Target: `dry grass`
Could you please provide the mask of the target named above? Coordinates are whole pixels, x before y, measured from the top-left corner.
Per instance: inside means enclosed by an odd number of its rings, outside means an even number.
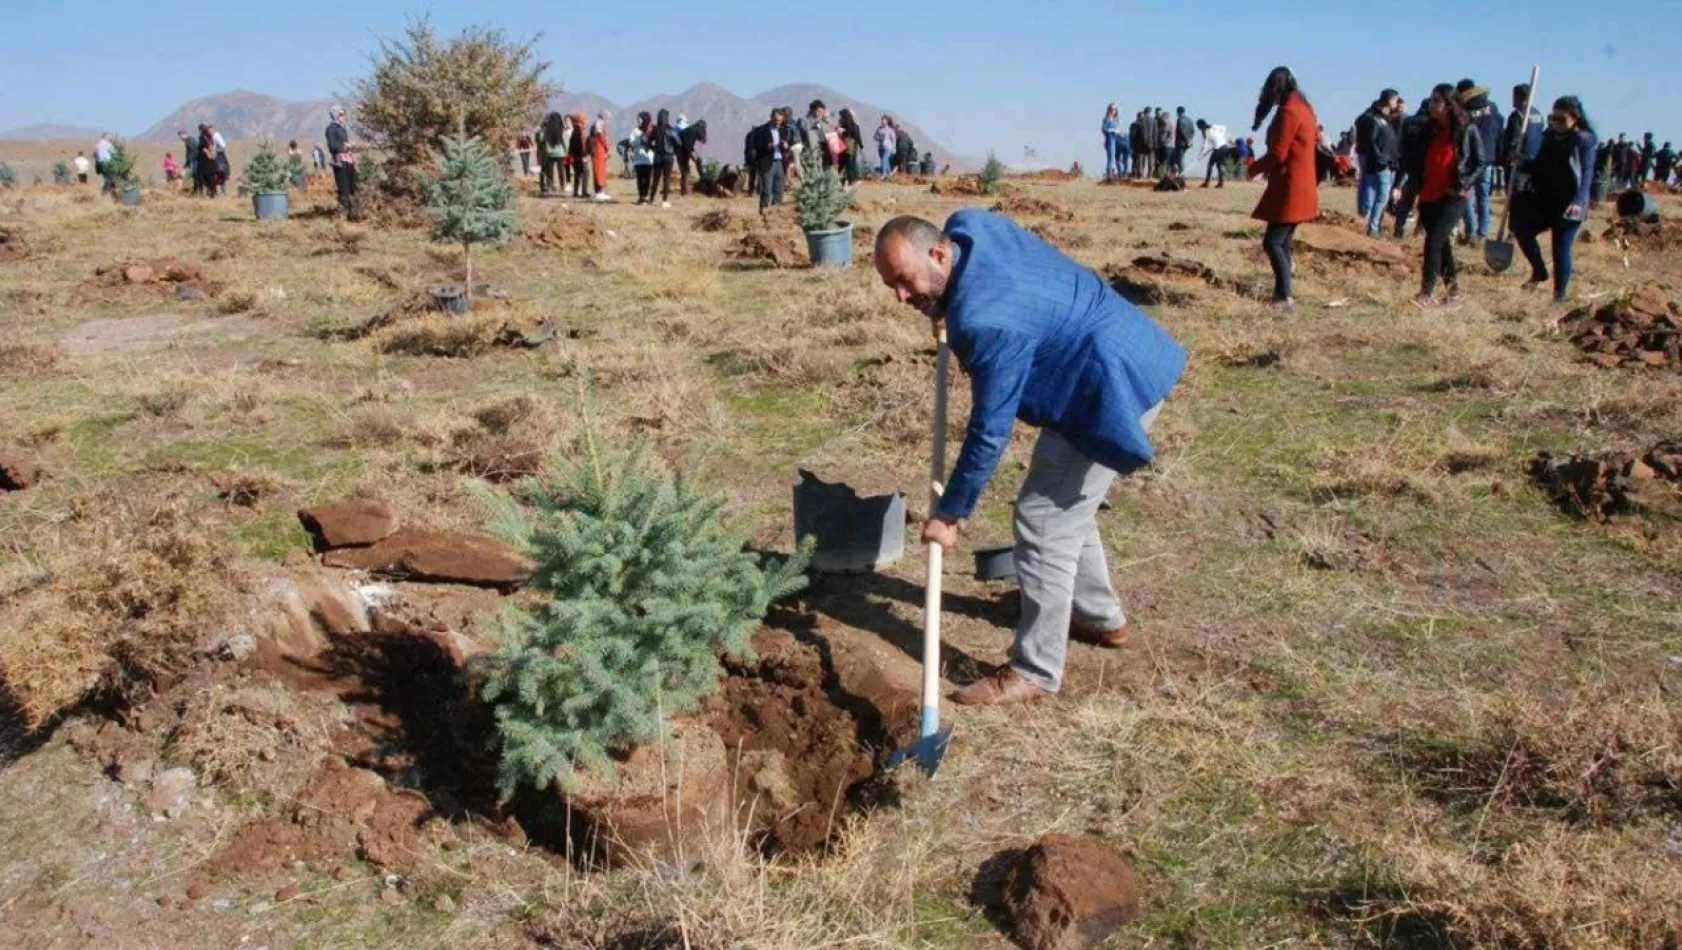
[[[1281,320],[1243,295],[1266,271],[1249,213],[1256,186],[1178,193],[1024,181],[1018,191],[1076,214],[1074,223],[1030,218],[1095,269],[1164,251],[1206,264],[1215,280],[1162,280],[1188,294],[1151,309],[1192,353],[1191,369],[1158,421],[1156,464],[1118,483],[1101,521],[1112,571],[1137,630],[1127,651],[1073,648],[1064,696],[1030,708],[953,711],[958,737],[936,782],[904,786],[899,804],[857,821],[826,860],[765,862],[725,839],[687,863],[584,876],[463,822],[461,850],[431,854],[424,885],[450,894],[458,912],[380,905],[370,888],[260,918],[265,940],[328,944],[661,947],[1005,947],[971,889],[989,858],[1051,829],[1104,837],[1131,852],[1151,883],[1147,915],[1115,942],[1143,946],[1666,946],[1682,913],[1676,858],[1676,691],[1682,688],[1682,601],[1674,582],[1682,550],[1559,515],[1521,476],[1537,451],[1622,452],[1680,434],[1682,379],[1586,366],[1515,282],[1466,267],[1467,305],[1452,313],[1413,310],[1414,276],[1349,264],[1303,266],[1298,314]],[[924,318],[894,303],[868,266],[833,272],[724,265],[736,221],[696,231],[692,216],[716,209],[752,221],[751,202],[691,204],[669,215],[621,206],[574,208],[599,228],[583,247],[518,240],[482,257],[483,276],[514,299],[456,318],[413,310],[414,295],[456,273],[460,255],[431,250],[423,232],[298,220],[259,229],[221,203],[161,199],[132,214],[78,192],[27,191],[28,271],[0,271],[0,301],[19,301],[0,352],[0,445],[29,443],[56,477],[0,506],[0,666],[31,698],[34,723],[83,694],[135,644],[181,646],[208,632],[253,560],[273,560],[298,542],[292,508],[363,492],[393,499],[408,524],[478,528],[462,475],[517,475],[536,451],[572,451],[577,376],[588,376],[607,429],[646,435],[665,457],[764,517],[758,541],[785,547],[793,469],[919,496],[926,474],[934,351]],[[313,707],[224,682],[194,701],[175,752],[230,783],[270,781],[262,770],[314,755]],[[87,854],[110,852],[101,821],[43,817],[61,848],[0,849],[0,863],[46,861],[154,942],[238,944],[195,916],[136,918],[125,878],[146,879],[169,847],[175,823],[133,831],[138,865],[85,866]],[[914,654],[922,578],[915,556],[872,579],[825,580],[818,616]],[[185,307],[151,291],[66,307],[65,292],[139,247],[205,265],[229,283],[222,300]],[[949,677],[1004,658],[1015,604],[954,558],[947,574]],[[1026,430],[1014,438],[966,535],[975,545],[1009,538],[1010,504],[1033,442]],[[1670,263],[1593,244],[1579,254],[1579,293],[1608,295]],[[964,201],[916,187],[869,185],[861,227],[907,211],[940,220]],[[505,326],[525,332],[553,319],[562,332],[534,351],[497,345]],[[962,437],[970,389],[960,372],[952,385],[951,452]],[[15,916],[7,926],[50,943],[60,917]],[[225,472],[258,489],[244,506],[207,477]],[[214,306],[246,295],[260,320],[215,316]],[[180,511],[155,528],[142,501],[162,496]],[[21,796],[20,762],[0,774],[0,795]],[[387,311],[393,319],[364,338],[350,330]],[[799,241],[791,220],[762,226]],[[1645,533],[1676,531],[1640,515]]]
[[[202,783],[223,785],[240,792],[259,792],[283,799],[293,796],[329,752],[329,725],[319,711],[306,707],[302,697],[280,683],[269,681],[232,685],[215,681],[189,694],[179,711],[179,721],[162,749],[169,760],[193,768]]]

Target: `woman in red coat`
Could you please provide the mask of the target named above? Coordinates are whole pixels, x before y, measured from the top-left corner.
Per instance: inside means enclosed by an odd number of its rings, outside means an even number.
[[[1291,283],[1291,246],[1296,226],[1319,215],[1316,172],[1317,118],[1288,67],[1277,67],[1269,74],[1258,99],[1253,129],[1259,130],[1264,119],[1277,108],[1266,136],[1267,154],[1255,162],[1250,174],[1267,178],[1267,187],[1252,216],[1267,223],[1263,244],[1276,280],[1271,308],[1292,310],[1295,306]]]

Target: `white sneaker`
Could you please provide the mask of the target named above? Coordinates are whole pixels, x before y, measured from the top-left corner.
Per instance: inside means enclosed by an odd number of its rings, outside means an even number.
[[[609,202],[613,200],[611,196],[605,192],[599,192],[594,195],[593,200],[599,202]]]
[[[663,201],[661,207],[664,209],[669,209],[672,207],[669,201]]]

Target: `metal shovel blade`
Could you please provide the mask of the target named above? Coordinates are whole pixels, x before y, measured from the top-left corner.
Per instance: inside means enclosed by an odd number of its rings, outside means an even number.
[[[933,733],[923,736],[913,745],[899,749],[890,754],[888,764],[890,768],[896,768],[913,757],[926,775],[933,776],[943,761],[953,730],[953,726],[948,726]]]
[[[1496,273],[1505,272],[1511,265],[1514,258],[1514,246],[1510,241],[1488,240],[1484,243],[1484,255],[1486,263],[1490,269]]]

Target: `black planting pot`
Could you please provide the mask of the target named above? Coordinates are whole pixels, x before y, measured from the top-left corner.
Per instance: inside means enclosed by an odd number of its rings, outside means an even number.
[[[1016,575],[1014,560],[1014,545],[1001,545],[974,550],[975,574],[978,579],[994,581],[1015,579]]]
[[[816,543],[811,564],[814,570],[824,573],[864,573],[897,561],[904,554],[905,496],[900,493],[861,498],[854,489],[842,483],[825,483],[807,470],[798,470],[801,480],[793,489],[795,537],[799,539],[813,538]]]
[[[469,306],[466,290],[458,286],[436,286],[429,290],[435,308],[441,311],[456,314],[464,314],[468,312]]]

